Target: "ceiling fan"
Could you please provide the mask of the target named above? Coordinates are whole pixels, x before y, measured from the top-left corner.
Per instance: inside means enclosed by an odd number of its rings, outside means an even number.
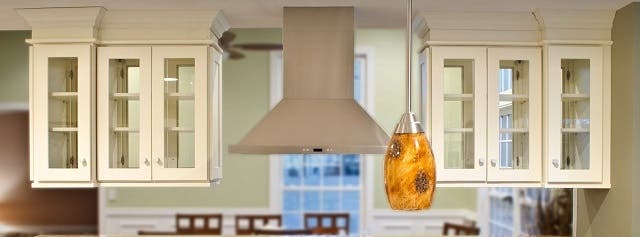
[[[219,46],[221,47],[228,58],[232,60],[237,60],[241,59],[246,56],[238,50],[254,50],[261,51],[282,50],[283,47],[282,44],[264,43],[254,43],[236,44],[232,44],[232,41],[236,38],[236,34],[230,31],[225,31],[218,41]]]

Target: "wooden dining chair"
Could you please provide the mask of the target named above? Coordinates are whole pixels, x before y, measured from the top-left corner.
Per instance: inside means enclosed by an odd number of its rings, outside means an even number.
[[[322,231],[322,229],[328,229],[324,231],[333,231],[337,230],[338,233],[348,235],[349,233],[349,213],[304,213],[304,223],[305,229],[311,229],[318,228],[318,231]],[[340,233],[340,230],[344,231],[344,233]]]
[[[222,214],[176,214],[176,234],[181,235],[220,235],[222,232]]]
[[[474,226],[469,226],[457,224],[449,223],[445,222],[444,224],[443,231],[443,235],[445,236],[449,235],[449,233],[452,229],[454,233],[454,235],[478,235],[480,234],[480,230],[478,227]]]
[[[279,228],[282,226],[282,215],[278,214],[269,214],[265,215],[235,215],[235,225],[236,235],[250,235],[255,234],[255,230],[261,227],[269,224],[275,222]]]
[[[262,229],[259,228],[255,229],[253,234],[256,235],[310,235],[312,234],[312,230],[308,229],[297,229],[287,230],[267,229]]]

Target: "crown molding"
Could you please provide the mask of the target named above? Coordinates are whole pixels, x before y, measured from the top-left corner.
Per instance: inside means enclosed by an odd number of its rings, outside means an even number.
[[[540,42],[539,27],[535,17],[531,12],[481,12],[459,11],[426,11],[420,13],[414,21],[413,26],[414,31],[425,41],[482,41],[493,42],[497,41],[516,42]]]
[[[40,8],[16,9],[19,15],[25,18],[32,29],[32,38],[26,41],[30,43],[84,43],[88,41],[95,42],[117,42],[117,44],[128,44],[128,42],[146,42],[151,41],[172,44],[176,42],[195,42],[202,44],[216,45],[218,40],[230,27],[225,15],[219,10],[107,10],[102,7],[64,7],[62,8]]]
[[[542,40],[555,40],[559,41],[574,40],[599,41],[611,41],[611,30],[615,14],[615,10],[567,10],[545,9],[537,9],[534,14],[540,25],[541,31],[541,36]]]
[[[216,40],[221,36],[223,32],[229,29],[229,25],[223,13],[219,10],[111,10],[105,15],[100,26],[99,39],[103,41],[154,40]]]
[[[32,39],[41,41],[61,39],[89,39],[97,37],[97,28],[106,10],[102,7],[61,7],[59,8],[32,8],[16,9],[17,13],[25,19],[31,27],[32,33]]]

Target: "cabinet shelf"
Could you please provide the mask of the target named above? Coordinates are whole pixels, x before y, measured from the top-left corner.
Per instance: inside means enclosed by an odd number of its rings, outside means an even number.
[[[445,128],[444,131],[446,133],[471,133],[473,132],[473,128]]]
[[[132,128],[128,127],[114,127],[113,130],[115,132],[125,132],[136,133],[140,131],[137,129]]]
[[[78,95],[78,92],[51,92],[50,95],[52,98],[61,99],[76,99]]]
[[[587,94],[576,94],[566,93],[562,93],[561,95],[562,101],[568,102],[577,101],[586,101],[590,99],[589,95]]]
[[[563,133],[589,133],[589,128],[562,128],[561,131]]]
[[[498,130],[500,131],[498,132],[503,133],[527,133],[529,132],[528,129],[524,128],[502,128]]]
[[[500,101],[527,101],[528,99],[528,95],[524,94],[500,94],[499,97]]]
[[[52,132],[77,132],[78,130],[78,128],[76,127],[51,127],[50,130]]]
[[[122,99],[135,100],[139,99],[139,93],[113,93],[112,96],[113,99]]]
[[[473,100],[473,94],[467,93],[469,94],[445,94],[444,97],[445,101],[469,101]]]
[[[194,95],[191,93],[167,93],[166,96],[170,98],[175,98],[181,100],[192,100],[194,99]]]
[[[194,132],[194,129],[193,128],[177,127],[167,127],[166,129],[167,131],[178,132]]]

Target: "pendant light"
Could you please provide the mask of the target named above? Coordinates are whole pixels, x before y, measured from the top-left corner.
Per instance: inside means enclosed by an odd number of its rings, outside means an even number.
[[[407,42],[406,49],[407,63],[406,67],[407,79],[407,111],[402,116],[389,143],[385,157],[384,170],[384,175],[385,189],[388,201],[392,209],[397,210],[421,210],[429,208],[431,205],[435,188],[435,163],[430,143],[427,139],[422,126],[411,111],[411,102],[412,98],[411,87],[411,55],[412,37],[411,26],[412,0],[407,0],[407,11],[406,34]]]

